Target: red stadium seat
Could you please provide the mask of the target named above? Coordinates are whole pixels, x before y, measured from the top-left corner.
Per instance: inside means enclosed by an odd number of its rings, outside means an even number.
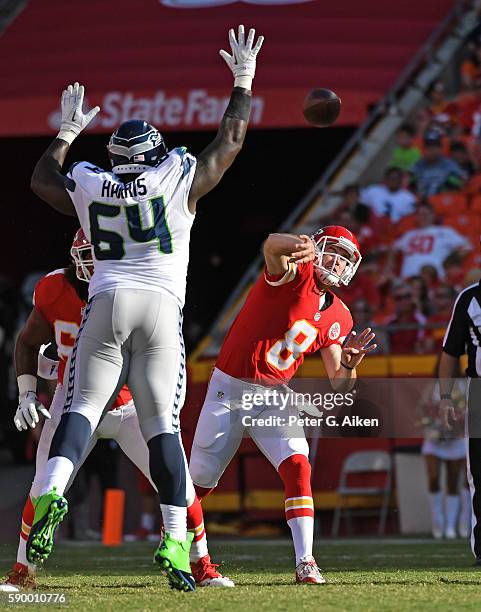
[[[471,213],[475,213],[480,214],[481,212],[481,195],[476,195],[478,196],[473,197],[470,204],[470,209],[469,209]]]
[[[429,197],[429,201],[438,215],[446,216],[464,212],[468,210],[467,203],[467,197],[464,193],[452,192],[444,193],[434,195]]]
[[[445,216],[443,225],[452,227],[461,234],[473,240],[473,237],[479,241],[479,236],[481,232],[481,216],[474,213],[463,213],[461,214],[457,214]]]

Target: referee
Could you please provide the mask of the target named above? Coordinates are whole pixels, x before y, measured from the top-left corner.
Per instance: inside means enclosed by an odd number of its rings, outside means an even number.
[[[452,315],[445,334],[439,366],[440,398],[440,415],[447,429],[452,429],[452,422],[458,420],[451,395],[459,367],[459,358],[465,354],[469,357],[466,372],[468,380],[465,423],[467,443],[466,448],[467,476],[472,500],[471,509],[472,514],[471,527],[471,547],[476,559],[476,565],[481,565],[481,282],[469,286],[460,293],[454,305]]]

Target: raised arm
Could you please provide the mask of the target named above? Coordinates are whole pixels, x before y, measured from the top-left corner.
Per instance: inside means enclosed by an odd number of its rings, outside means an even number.
[[[14,419],[14,423],[18,430],[34,428],[39,421],[38,412],[50,419],[50,415],[47,410],[38,400],[36,395],[37,387],[37,373],[38,355],[40,346],[54,340],[50,327],[39,312],[34,308],[17,338],[15,348],[15,364],[19,393],[19,404]]]
[[[75,208],[65,186],[68,179],[62,174],[62,169],[67,153],[72,142],[100,110],[98,106],[85,115],[82,110],[84,95],[84,87],[76,83],[63,91],[61,101],[62,120],[59,134],[43,154],[34,169],[31,180],[31,187],[32,191],[51,206],[60,212],[67,215],[76,216]]]
[[[189,195],[188,205],[191,213],[195,213],[197,201],[217,185],[226,171],[231,165],[242,147],[247,129],[251,104],[251,89],[256,67],[256,58],[264,40],[261,35],[254,46],[255,29],[251,29],[245,41],[244,26],[240,25],[237,41],[233,30],[229,30],[229,39],[232,55],[222,49],[220,53],[233,73],[234,77],[234,84],[229,103],[223,117],[215,139],[199,154],[195,174]]]
[[[313,242],[308,235],[277,234],[270,234],[264,243],[263,249],[266,266],[269,273],[274,275],[286,273],[289,268],[289,263],[294,262],[300,264],[314,260],[315,256],[315,248]]]

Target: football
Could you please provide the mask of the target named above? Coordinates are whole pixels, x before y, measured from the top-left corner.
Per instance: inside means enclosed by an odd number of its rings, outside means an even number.
[[[336,93],[328,89],[318,88],[310,91],[304,100],[303,107],[303,113],[307,122],[317,127],[327,127],[333,124],[339,116],[341,105],[341,101]]]

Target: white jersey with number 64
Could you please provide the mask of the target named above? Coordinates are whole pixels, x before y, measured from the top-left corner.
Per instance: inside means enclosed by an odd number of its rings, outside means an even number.
[[[189,252],[190,231],[195,217],[188,209],[188,196],[195,173],[196,159],[183,148],[177,148],[169,152],[168,156],[158,167],[150,169],[136,176],[135,180],[125,185],[116,174],[103,170],[87,162],[80,162],[72,166],[66,177],[67,190],[73,202],[82,227],[93,248],[95,271],[89,286],[89,298],[103,291],[121,288],[142,289],[165,293],[175,297],[182,308],[184,303]]]

